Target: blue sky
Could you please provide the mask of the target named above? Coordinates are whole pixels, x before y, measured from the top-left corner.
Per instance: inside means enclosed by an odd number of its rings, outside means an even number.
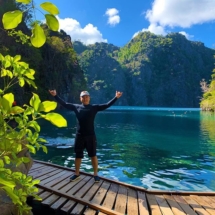
[[[206,47],[215,48],[215,0],[60,0],[49,0],[59,8],[60,12],[58,16],[60,24],[60,28],[70,35],[73,41],[78,40],[86,44],[92,44],[96,42],[107,42],[122,47],[141,31],[150,31],[158,35],[165,35],[172,32],[179,32],[186,36],[187,40],[198,41],[204,43]],[[35,0],[37,8],[45,0]],[[37,19],[42,19],[41,13],[37,13]]]

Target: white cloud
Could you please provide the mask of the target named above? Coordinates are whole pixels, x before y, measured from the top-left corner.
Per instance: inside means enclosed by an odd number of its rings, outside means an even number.
[[[185,32],[186,31],[180,31],[179,33],[183,35],[189,40],[195,36],[191,35],[190,35]]]
[[[111,9],[107,9],[105,15],[108,16],[108,24],[111,24],[109,25],[114,26],[120,22],[120,16],[118,15],[119,11],[115,8],[109,8]]]
[[[150,23],[149,27],[146,29],[142,29],[142,31],[151,31],[152,33],[164,35],[168,33],[168,28],[172,29],[173,27],[189,28],[194,25],[203,23],[213,21],[215,20],[215,0],[154,0],[153,5],[152,3],[152,8],[146,11],[145,16]],[[182,32],[188,39],[194,36]]]
[[[199,24],[210,21],[215,20],[215,1],[211,0],[159,0],[155,0],[153,4],[152,9],[147,11],[146,13],[146,17],[150,22],[151,23],[157,23],[158,25],[165,26],[174,27],[178,26],[183,28],[187,28],[190,27],[195,24]]]
[[[157,25],[156,23],[151,23],[153,24],[150,24],[148,28],[144,28],[140,31],[136,32],[133,36],[134,37],[138,35],[138,33],[146,31],[149,31],[155,34],[160,35],[165,35],[167,34],[164,27],[162,26]]]
[[[57,17],[59,21],[60,25],[60,29],[64,30],[67,34],[71,36],[71,38],[73,41],[78,40],[82,42],[87,45],[89,44],[93,44],[96,42],[107,42],[107,39],[103,39],[103,37],[99,30],[96,27],[89,23],[83,29],[80,24],[77,20],[70,18],[60,19],[62,18]]]

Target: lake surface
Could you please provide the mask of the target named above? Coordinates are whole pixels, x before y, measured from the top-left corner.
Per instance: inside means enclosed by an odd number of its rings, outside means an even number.
[[[97,114],[95,122],[95,128],[97,136],[98,148],[97,152],[99,163],[99,175],[149,189],[152,190],[197,191],[215,191],[215,115],[208,113],[204,113],[199,109],[185,109],[128,107],[123,107],[113,106],[107,110]],[[68,121],[68,128],[58,128],[47,122],[39,122],[42,128],[41,134],[48,142],[48,155],[40,151],[32,157],[39,160],[47,161],[64,166],[74,168],[74,159],[73,146],[76,127],[76,120],[73,112],[63,111],[61,113]],[[85,152],[85,156],[82,161],[81,170],[92,173],[93,172],[90,160]]]

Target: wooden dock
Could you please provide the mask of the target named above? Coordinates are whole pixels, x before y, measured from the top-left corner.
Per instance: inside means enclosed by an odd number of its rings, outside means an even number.
[[[74,173],[74,170],[69,168],[45,162],[35,160],[33,165],[29,172],[29,174],[35,179],[40,179],[39,190],[38,195],[43,199],[39,204],[45,209],[49,211],[47,214],[72,214],[95,215],[166,215],[215,215],[215,192],[186,192],[164,191],[150,191],[143,188],[112,180],[101,177],[101,181],[99,183],[95,183],[92,174],[81,172],[81,177],[77,180],[71,183],[69,179]]]

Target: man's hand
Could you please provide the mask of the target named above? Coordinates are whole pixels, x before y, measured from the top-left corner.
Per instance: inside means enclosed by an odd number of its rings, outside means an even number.
[[[116,97],[119,98],[121,97],[123,93],[118,91],[116,91]]]
[[[49,90],[49,92],[52,96],[56,96],[57,94],[56,90]]]

